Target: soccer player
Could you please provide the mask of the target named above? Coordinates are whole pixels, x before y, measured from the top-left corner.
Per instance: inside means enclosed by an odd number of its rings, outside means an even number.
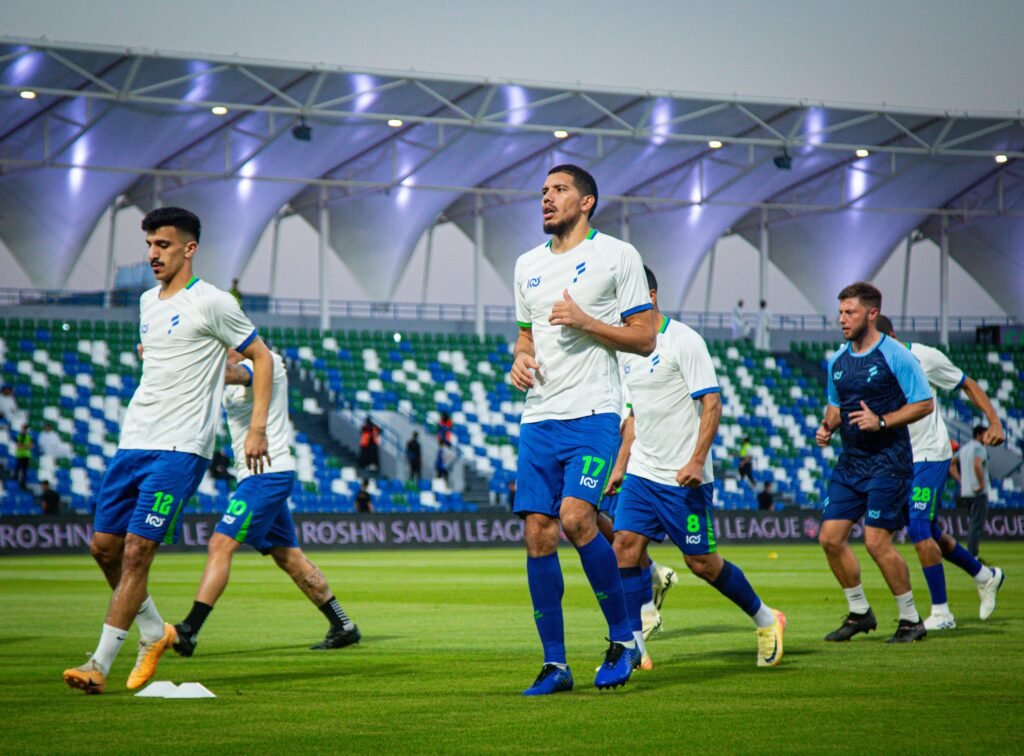
[[[522,418],[514,511],[524,518],[528,582],[539,636],[544,650],[544,664],[533,685],[523,694],[540,695],[572,690],[573,679],[566,660],[562,607],[564,584],[558,556],[559,526],[574,546],[609,627],[609,645],[595,679],[595,686],[602,689],[625,684],[639,658],[626,612],[621,583],[612,546],[599,534],[596,515],[618,442],[622,399],[616,360],[617,350],[648,354],[654,348],[656,328],[640,257],[634,246],[591,229],[589,222],[599,199],[595,179],[581,167],[566,164],[550,169],[542,189],[543,229],[552,239],[520,256],[516,262],[514,291],[519,329],[510,376],[513,385],[527,394]]]
[[[952,453],[949,435],[941,413],[937,410],[908,427],[913,453],[914,473],[910,504],[908,532],[918,554],[929,589],[932,607],[930,616],[923,621],[927,630],[955,629],[955,618],[948,606],[945,577],[942,562],[943,557],[962,569],[974,578],[980,597],[980,619],[986,620],[995,609],[997,594],[1005,577],[1002,569],[984,566],[949,534],[943,533],[937,517],[938,505],[948,477]],[[944,353],[933,347],[914,342],[906,345],[914,357],[918,359],[931,386],[947,390],[961,389],[989,420],[990,425],[982,440],[986,445],[997,446],[1005,441],[1005,432],[989,398],[980,385],[952,363]],[[879,331],[893,339],[897,339],[891,320],[880,314],[876,323]]]
[[[199,243],[200,221],[192,212],[168,206],[148,213],[143,220],[149,261],[158,285],[142,294],[140,305],[140,337],[145,356],[141,380],[126,413],[118,449],[105,474],[96,500],[91,552],[114,591],[96,651],[84,665],[64,671],[64,682],[87,693],[102,693],[111,666],[134,620],[140,627],[138,658],[126,685],[134,690],[152,678],[161,654],[175,642],[174,626],[164,623],[147,591],[149,569],[160,543],[175,543],[181,529],[183,508],[198,487],[212,455],[223,387],[225,348],[234,347],[253,361],[253,413],[242,451],[248,467],[260,471],[269,460],[266,427],[273,366],[270,353],[233,297],[192,275],[192,261]]]
[[[620,365],[631,408],[620,458],[628,461],[616,512],[614,546],[634,636],[643,649],[641,607],[650,588],[650,577],[643,574],[640,559],[650,540],[661,542],[667,534],[683,553],[687,566],[750,616],[757,629],[757,666],[777,666],[782,660],[786,615],[763,604],[739,567],[723,559],[717,551],[712,518],[713,478],[711,447],[719,425],[722,409],[720,389],[711,357],[703,338],[689,327],[660,314],[657,307],[657,282],[652,270],[645,268],[651,299],[660,322],[655,352],[649,357],[621,355]]]
[[[288,377],[281,358],[273,353],[273,387],[267,422],[267,433],[272,464],[254,473],[244,464],[244,438],[251,421],[253,401],[251,364],[231,349],[228,354],[223,401],[235,459],[235,474],[239,484],[209,543],[207,561],[193,606],[187,617],[175,627],[177,638],[173,648],[181,656],[192,656],[200,629],[227,585],[233,556],[242,543],[248,543],[265,555],[271,555],[276,563],[329,620],[330,627],[324,640],[311,648],[315,650],[341,648],[358,642],[361,636],[358,629],[339,604],[320,569],[306,557],[299,547],[288,503],[295,479],[295,462],[289,447],[291,435],[288,410]]]
[[[815,436],[818,446],[827,447],[836,429],[841,429],[843,449],[831,477],[819,538],[831,568],[846,596],[850,611],[841,626],[826,636],[825,641],[846,641],[858,633],[874,631],[878,623],[863,591],[858,560],[847,542],[852,528],[863,515],[865,544],[895,597],[899,612],[898,631],[886,642],[911,642],[925,638],[927,631],[914,605],[907,564],[892,543],[893,534],[904,527],[913,476],[913,458],[907,426],[933,412],[934,401],[921,365],[902,344],[878,332],[876,325],[882,298],[881,292],[869,283],[857,282],[839,292],[839,323],[846,342],[829,361],[827,379],[827,409]]]

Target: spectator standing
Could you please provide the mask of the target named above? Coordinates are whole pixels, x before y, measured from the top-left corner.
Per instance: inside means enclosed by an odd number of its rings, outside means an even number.
[[[969,509],[970,519],[967,548],[971,555],[978,557],[980,540],[987,514],[990,485],[988,470],[988,452],[982,441],[988,428],[980,425],[973,428],[973,439],[962,445],[958,453],[961,498],[964,505]]]
[[[760,309],[757,316],[755,338],[755,347],[759,350],[770,351],[770,343],[771,315],[767,308],[766,300],[761,299],[760,302]]]
[[[414,431],[406,446],[405,453],[408,469],[408,475],[410,480],[419,480],[422,476],[422,450],[418,438],[418,432]]]
[[[508,482],[507,486],[508,496],[508,502],[510,510],[514,511],[514,507],[516,492],[516,482],[515,478],[511,478]]]
[[[39,505],[43,515],[50,516],[60,515],[61,499],[57,491],[53,490],[50,486],[49,481],[43,480],[40,485]]]
[[[32,452],[34,445],[32,437],[30,433],[28,423],[22,425],[21,431],[16,438],[16,449],[15,454],[16,460],[15,473],[15,477],[19,485],[22,490],[27,490],[27,479],[32,457]]]
[[[242,305],[242,294],[239,288],[239,280],[236,278],[232,278],[232,285],[229,292],[236,300],[241,308]]]
[[[373,513],[372,499],[368,489],[369,487],[369,479],[364,478],[358,491],[355,498],[356,511],[359,513]]]
[[[450,444],[452,443],[453,427],[453,422],[448,412],[442,410],[438,424],[437,440],[439,444],[443,442]]]
[[[379,456],[380,428],[373,423],[371,417],[367,416],[361,430],[359,445],[359,467],[375,471],[379,469]]]
[[[748,436],[744,436],[741,444],[738,461],[738,471],[741,480],[746,479],[753,488],[755,485],[753,474],[753,466],[752,447]]]
[[[443,440],[439,443],[436,461],[436,477],[443,479],[447,483],[449,480],[449,474],[456,457],[455,452],[448,441]]]
[[[772,486],[772,481],[766,481],[762,490],[758,495],[758,507],[760,511],[772,511],[774,503],[774,498],[771,490]]]
[[[741,299],[737,301],[736,306],[732,312],[731,328],[732,334],[733,341],[749,338],[750,332],[750,325],[743,311],[744,304],[744,300]]]

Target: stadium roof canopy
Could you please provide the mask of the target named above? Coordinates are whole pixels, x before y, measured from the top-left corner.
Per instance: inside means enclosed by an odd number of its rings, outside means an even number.
[[[1024,318],[1024,126],[1020,116],[869,110],[802,101],[702,99],[665,92],[553,88],[513,82],[432,77],[212,56],[185,58],[118,48],[53,46],[0,38],[0,237],[38,287],[62,288],[95,225],[112,204],[181,205],[197,209],[204,222],[204,275],[223,283],[242,271],[267,226],[285,215],[300,214],[316,227],[326,207],[330,244],[372,297],[389,298],[421,235],[438,221],[454,221],[470,235],[482,234],[484,252],[500,274],[510,276],[516,255],[540,241],[538,190],[549,167],[562,161],[583,164],[596,175],[601,195],[595,226],[629,238],[658,271],[666,295],[676,302],[689,287],[706,253],[722,234],[740,233],[764,250],[822,312],[833,312],[835,292],[848,282],[874,276],[900,241],[914,234],[935,238],[1011,314]]]

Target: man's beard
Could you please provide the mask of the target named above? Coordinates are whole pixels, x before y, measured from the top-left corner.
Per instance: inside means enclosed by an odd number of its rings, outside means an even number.
[[[543,223],[543,230],[545,234],[556,236],[561,236],[570,229],[578,222],[579,214],[566,218],[559,222],[554,221]]]
[[[862,339],[865,334],[868,327],[867,321],[859,327],[860,328],[852,329],[849,338],[850,341],[858,341]]]

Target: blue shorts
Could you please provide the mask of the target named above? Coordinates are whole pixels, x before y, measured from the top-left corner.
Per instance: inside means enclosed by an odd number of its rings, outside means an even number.
[[[717,548],[711,509],[713,501],[713,484],[707,483],[695,488],[657,483],[634,475],[626,477],[619,496],[615,521],[615,530],[637,533],[660,543],[667,534],[685,555],[702,555],[715,552]]]
[[[214,530],[241,543],[246,543],[263,552],[275,547],[298,548],[298,543],[288,501],[293,488],[295,477],[295,472],[253,474],[242,480],[229,502],[228,508]]]
[[[911,480],[886,476],[848,476],[836,468],[829,483],[828,494],[822,520],[848,520],[856,523],[863,516],[865,526],[895,531],[904,527],[908,521],[907,507],[911,491]]]
[[[210,461],[195,454],[173,451],[135,450],[119,449],[107,469],[95,500],[94,531],[117,535],[131,533],[159,543],[172,544],[176,542],[181,530],[183,508],[198,488]]]
[[[931,538],[938,540],[943,533],[936,515],[948,476],[951,460],[914,462],[914,475],[909,504],[909,513],[908,534],[914,543]]]
[[[568,420],[551,420],[521,424],[517,479],[517,491],[513,510],[516,514],[539,513],[558,518],[562,500],[566,497],[580,498],[598,508],[614,461],[619,441],[620,417],[612,412]]]
[[[619,495],[618,492],[610,495],[606,495],[602,497],[599,507],[599,511],[605,515],[614,522]]]

